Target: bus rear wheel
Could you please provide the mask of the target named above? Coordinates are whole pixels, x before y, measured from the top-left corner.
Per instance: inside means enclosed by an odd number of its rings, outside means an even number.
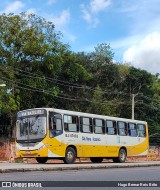
[[[103,158],[101,157],[90,157],[91,162],[96,163],[101,163],[103,160]]]
[[[69,146],[66,150],[65,158],[63,160],[65,164],[71,164],[75,162],[76,158],[76,152],[74,148],[70,147]]]
[[[118,157],[114,158],[113,157],[113,162],[118,163],[124,163],[126,160],[127,155],[126,150],[122,148],[122,149],[119,150],[119,154]]]
[[[43,157],[36,157],[36,161],[39,163],[46,163],[48,159],[49,158]]]

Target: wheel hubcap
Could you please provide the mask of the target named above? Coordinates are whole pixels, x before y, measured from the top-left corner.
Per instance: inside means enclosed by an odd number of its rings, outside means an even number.
[[[120,154],[120,159],[123,160],[125,159],[125,154],[123,153]]]
[[[73,154],[70,150],[67,154],[67,158],[68,160],[72,160],[73,158]]]

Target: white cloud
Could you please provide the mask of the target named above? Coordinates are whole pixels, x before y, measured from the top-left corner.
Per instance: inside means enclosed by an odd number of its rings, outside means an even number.
[[[110,4],[110,0],[91,0],[90,5],[92,13],[93,12],[97,13],[106,9]]]
[[[74,35],[64,30],[62,30],[62,32],[64,35],[63,34],[63,38],[65,42],[66,43],[74,43],[76,41],[77,37]]]
[[[54,23],[56,27],[59,27],[66,24],[67,23],[69,23],[70,19],[70,11],[68,10],[63,10],[60,14],[59,16],[52,15],[48,16],[50,17],[49,21],[50,20]]]
[[[55,0],[47,0],[47,5],[51,5],[55,3],[57,1]]]
[[[45,20],[51,21],[55,26],[56,30],[60,30],[61,31],[63,35],[63,39],[65,42],[66,43],[70,43],[68,42],[74,43],[76,39],[76,36],[72,34],[65,29],[66,24],[69,24],[71,15],[70,16],[70,12],[67,8],[67,10],[64,10],[57,15],[58,14],[44,14],[43,17],[47,19]]]
[[[36,14],[36,9],[32,8],[31,8],[27,10],[27,13],[30,14]]]
[[[8,6],[2,11],[0,12],[3,13],[7,13],[5,14],[13,13],[17,13],[22,12],[22,8],[26,7],[25,6],[25,4],[20,1],[15,1],[15,2],[8,4]]]
[[[98,17],[98,13],[100,13],[102,11],[106,10],[106,9],[110,4],[110,0],[90,0],[90,4],[88,5],[81,4],[80,6],[82,14],[82,18],[94,28],[98,25],[99,21]]]
[[[83,16],[82,14],[82,18],[94,28],[96,27],[99,22],[98,18],[97,18],[89,12],[85,6],[84,5],[84,4],[81,5],[81,9]]]
[[[129,62],[134,66],[139,68],[144,69],[154,74],[158,72],[160,72],[160,42],[160,33],[156,32],[149,34],[136,44],[131,46],[131,47],[126,50],[123,56],[123,61],[125,62]]]
[[[81,10],[83,14],[83,16],[82,16],[87,22],[91,22],[92,18],[91,14],[88,12],[84,5],[84,4],[79,5],[81,6]]]

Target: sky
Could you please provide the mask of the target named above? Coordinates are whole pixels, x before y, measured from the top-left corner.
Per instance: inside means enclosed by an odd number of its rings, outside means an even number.
[[[137,68],[144,69],[153,74],[160,73],[160,0],[0,0],[0,14],[7,13],[5,14],[12,13],[18,14],[21,12],[26,12],[33,13],[44,18],[48,21],[54,22],[56,31],[61,31],[63,35],[62,42],[70,44],[70,49],[74,52],[84,52],[88,53],[94,51],[94,49],[98,44],[105,43],[110,44],[113,51],[115,53],[114,58],[115,61],[121,63],[128,63]]]

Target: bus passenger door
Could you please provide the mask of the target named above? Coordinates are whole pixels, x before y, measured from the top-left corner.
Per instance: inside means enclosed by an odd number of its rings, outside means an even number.
[[[50,148],[53,147],[61,147],[62,145],[62,132],[63,134],[62,125],[62,116],[60,114],[52,112],[49,112],[49,132],[50,146],[49,144]]]

